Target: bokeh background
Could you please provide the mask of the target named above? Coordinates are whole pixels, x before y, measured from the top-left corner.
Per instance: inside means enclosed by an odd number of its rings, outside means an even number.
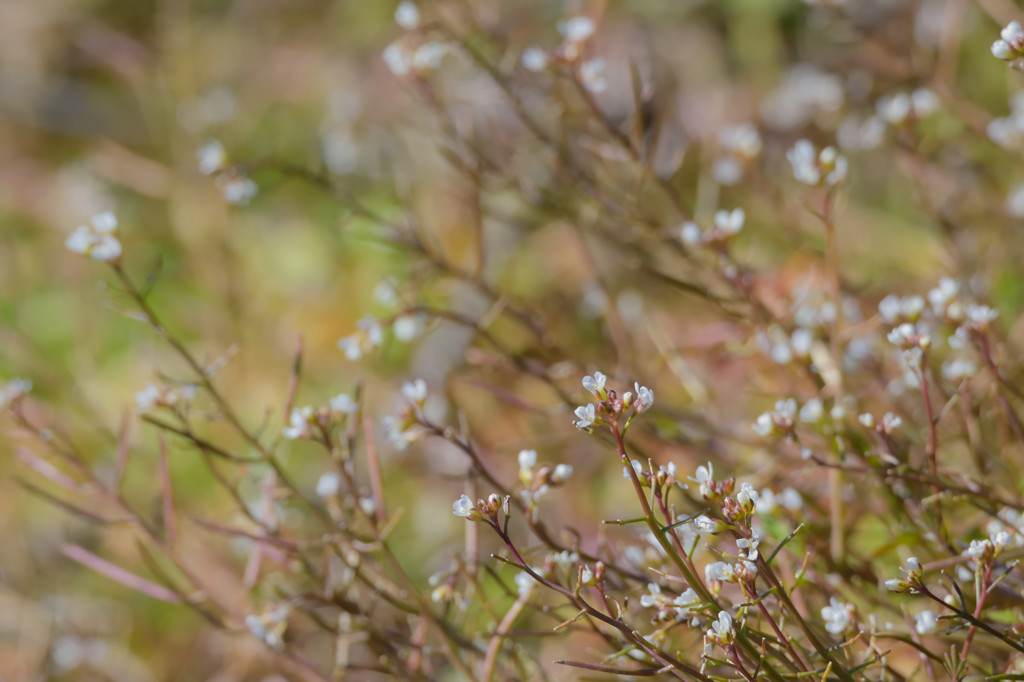
[[[461,326],[434,322],[411,344],[387,337],[382,348],[362,362],[349,362],[335,345],[367,313],[384,318],[415,302],[495,319],[492,332],[576,396],[578,377],[598,366],[619,379],[638,378],[657,390],[660,410],[640,439],[654,457],[689,471],[709,457],[727,456],[739,471],[759,470],[765,483],[782,474],[772,459],[750,444],[749,422],[785,381],[750,377],[746,360],[759,354],[740,324],[656,276],[645,264],[668,253],[678,225],[662,198],[640,205],[650,187],[635,187],[634,224],[570,193],[516,123],[506,96],[457,49],[425,83],[393,75],[380,56],[401,35],[391,2],[306,0],[0,1],[0,377],[32,380],[31,412],[74,439],[96,467],[112,467],[120,423],[145,383],[186,373],[179,359],[137,318],[106,267],[64,250],[65,235],[97,211],[114,210],[120,221],[126,268],[176,335],[204,360],[232,356],[216,380],[250,425],[280,429],[293,357],[301,334],[306,371],[297,402],[315,404],[360,385],[376,417],[394,411],[399,381],[422,376],[440,397],[432,409],[454,424],[460,413],[510,481],[520,448],[537,448],[546,461],[573,463],[581,482],[571,497],[550,501],[549,514],[596,539],[595,520],[630,513],[617,462],[572,429],[568,410],[548,384],[511,372]],[[559,19],[585,13],[600,22],[591,50],[606,58],[608,87],[595,98],[614,123],[636,112],[630,68],[643,76],[658,138],[647,160],[698,218],[740,204],[748,216],[736,257],[774,274],[758,282],[767,301],[818,288],[823,237],[783,156],[798,136],[840,145],[851,161],[850,182],[837,207],[844,272],[850,289],[870,304],[888,293],[924,293],[941,275],[970,273],[1000,312],[999,328],[1013,344],[1021,335],[1017,316],[1024,301],[1020,212],[1007,198],[1024,178],[1018,154],[987,139],[988,123],[1007,114],[1022,77],[991,57],[988,47],[1003,23],[1024,14],[1011,0],[866,0],[808,3],[785,0],[654,1],[577,3],[506,1],[422,4],[510,73],[525,45],[557,46]],[[18,456],[28,440],[11,427],[0,440],[0,672],[5,679],[263,679],[276,672],[253,639],[214,632],[193,613],[136,594],[67,559],[59,550],[69,540],[137,568],[133,534],[87,524],[22,488],[18,479],[33,476]],[[462,528],[449,512],[466,463],[442,443],[386,453],[386,487],[407,511],[395,534],[402,560],[420,583],[443,565]],[[882,95],[926,86],[938,95],[937,113],[911,131],[890,132],[883,150],[869,148],[858,131]],[[232,520],[231,501],[216,492],[199,459],[172,447],[171,467],[180,515]],[[720,126],[751,121],[763,132],[764,150],[732,187],[713,178]],[[260,189],[247,206],[228,206],[215,180],[198,172],[196,150],[216,138]],[[126,490],[140,505],[153,504],[156,439],[151,429],[132,421]],[[544,121],[583,119],[586,111],[554,77],[535,88],[517,71],[517,93]],[[211,540],[192,527],[182,531],[198,564],[235,590],[245,548]],[[299,481],[310,489],[327,464],[302,443],[281,446]],[[597,166],[621,162],[606,134],[593,125],[581,144]],[[539,342],[503,316],[505,304],[532,311],[547,332]],[[452,158],[489,159],[488,181],[475,182]],[[473,271],[483,263],[483,278],[502,302],[452,273]],[[435,263],[395,237],[405,228],[420,236]],[[666,254],[660,270],[688,279],[688,266]],[[615,170],[601,181],[630,198]],[[641,217],[665,229],[655,236],[637,230]],[[243,497],[258,497],[257,483],[242,481]],[[536,410],[510,409],[509,393]],[[209,432],[234,441],[215,423]]]

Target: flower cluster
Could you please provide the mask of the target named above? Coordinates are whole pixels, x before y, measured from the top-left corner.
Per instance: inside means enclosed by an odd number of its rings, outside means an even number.
[[[95,260],[105,262],[115,262],[122,256],[122,246],[118,236],[118,223],[114,214],[108,211],[93,216],[88,224],[77,227],[65,240],[65,245],[70,251],[87,256]]]
[[[287,439],[293,440],[314,438],[327,432],[341,419],[358,411],[358,405],[348,394],[340,394],[330,400],[328,406],[319,408],[311,406],[297,407],[292,409],[289,419],[289,425],[282,430],[282,435]]]
[[[794,176],[800,183],[815,186],[833,187],[845,182],[847,174],[847,161],[833,146],[825,147],[819,153],[810,141],[803,139],[797,141],[794,147],[787,151],[787,158],[791,164]]]
[[[582,385],[593,397],[595,401],[576,408],[574,414],[576,418],[574,424],[578,429],[587,430],[605,423],[615,424],[621,415],[631,409],[635,416],[649,409],[654,403],[654,391],[634,381],[634,391],[628,391],[620,397],[614,390],[606,389],[607,376],[600,372],[595,372],[593,376],[586,376],[582,381]]]

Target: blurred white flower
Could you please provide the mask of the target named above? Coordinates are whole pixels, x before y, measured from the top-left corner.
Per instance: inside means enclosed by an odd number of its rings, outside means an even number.
[[[602,58],[595,58],[582,63],[579,69],[580,79],[586,90],[592,93],[599,93],[604,91],[607,87],[607,83],[605,75],[605,60]]]
[[[932,633],[937,629],[938,623],[937,614],[930,610],[926,610],[919,613],[914,616],[915,624],[915,630],[920,634],[924,635]]]
[[[998,59],[1009,61],[1014,59],[1020,56],[1024,50],[1024,30],[1018,21],[1011,21],[1002,29],[1000,34],[1001,38],[993,43],[990,48],[992,55]]]
[[[330,399],[329,403],[332,412],[340,414],[354,414],[358,409],[358,403],[352,397],[347,394],[340,394]]]
[[[319,497],[324,498],[334,497],[338,492],[340,488],[340,477],[335,471],[328,471],[321,475],[316,486],[316,492]]]
[[[540,72],[547,68],[548,62],[548,56],[545,50],[537,46],[530,46],[525,49],[521,56],[521,63],[524,68],[533,72]]]
[[[224,180],[221,189],[225,200],[230,204],[243,206],[248,204],[258,193],[258,187],[254,181],[243,175],[235,175]]]
[[[32,382],[22,379],[13,379],[5,385],[0,386],[0,409],[4,409],[16,401],[19,400],[32,389]]]
[[[561,34],[566,40],[574,42],[581,42],[585,41],[592,36],[595,31],[596,27],[592,19],[585,16],[577,16],[558,22],[558,29]]]
[[[200,173],[204,175],[210,175],[220,170],[226,165],[227,157],[226,152],[222,144],[216,140],[211,140],[200,147],[196,153]]]
[[[417,405],[422,406],[426,400],[427,396],[427,387],[424,379],[417,379],[411,382],[407,382],[403,383],[401,390],[403,397],[410,402]]]
[[[852,605],[842,602],[833,596],[830,600],[830,605],[821,609],[821,616],[825,623],[826,630],[830,633],[835,634],[841,634],[848,628],[852,620],[851,615]]]
[[[418,72],[432,71],[437,69],[448,52],[448,47],[445,43],[437,42],[426,42],[419,46],[413,54],[411,62],[412,68]]]
[[[403,0],[397,7],[394,14],[394,19],[397,25],[406,30],[414,30],[419,26],[420,20],[420,13],[416,4],[410,0]]]
[[[88,225],[81,225],[66,238],[65,245],[70,251],[88,256],[97,261],[109,262],[118,259],[122,253],[122,247],[117,235],[117,220],[113,213],[108,211],[93,216]]]
[[[728,235],[737,234],[743,227],[745,220],[745,211],[741,208],[736,208],[731,211],[719,210],[714,217],[715,228]]]

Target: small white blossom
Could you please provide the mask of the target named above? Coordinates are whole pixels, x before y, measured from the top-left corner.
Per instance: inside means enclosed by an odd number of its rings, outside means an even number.
[[[647,410],[653,405],[654,399],[654,392],[646,387],[642,386],[635,382],[634,385],[636,393],[635,400],[633,404],[635,409],[638,413]]]
[[[521,56],[521,63],[524,68],[532,72],[540,72],[546,69],[548,64],[548,56],[545,50],[537,46],[530,46],[525,49]]]
[[[832,187],[845,181],[847,172],[847,160],[837,152],[834,147],[825,147],[819,154],[812,143],[804,138],[796,142],[794,147],[787,151],[787,157],[792,167],[795,178],[801,183],[816,186],[821,185]]]
[[[585,41],[591,37],[595,31],[596,27],[592,19],[585,16],[577,16],[558,22],[558,29],[561,34],[566,40],[574,42],[581,42]]]
[[[714,221],[715,227],[724,234],[731,235],[737,234],[743,227],[745,220],[745,211],[741,208],[736,208],[731,211],[720,210],[715,214]]]
[[[358,409],[358,403],[347,394],[340,394],[330,399],[329,403],[332,412],[340,414],[354,414]]]
[[[926,635],[935,631],[938,625],[937,614],[930,610],[926,610],[919,613],[914,616],[915,624],[915,629],[919,634]]]
[[[1001,39],[994,42],[990,47],[992,55],[998,59],[1009,61],[1019,57],[1024,49],[1024,30],[1018,21],[1010,21],[1000,32]]]
[[[0,409],[4,409],[15,402],[19,400],[32,389],[32,382],[22,379],[13,379],[5,385],[0,386]]]
[[[551,483],[555,485],[563,485],[572,475],[574,470],[571,465],[562,463],[556,466],[553,471],[550,478]]]
[[[535,450],[531,450],[523,449],[518,454],[518,460],[521,471],[530,471],[536,464],[537,454]]]
[[[248,204],[258,193],[258,187],[254,181],[243,175],[235,175],[225,179],[221,187],[224,198],[229,204],[243,206]]]
[[[411,57],[401,42],[393,42],[386,47],[382,53],[382,57],[386,65],[395,77],[403,77],[410,73],[412,69],[412,64]]]
[[[394,19],[397,25],[406,30],[414,30],[419,26],[420,20],[420,13],[417,5],[409,0],[403,0],[397,7],[394,14]]]
[[[216,140],[211,140],[200,147],[196,152],[198,163],[198,168],[201,174],[206,175],[210,175],[222,169],[226,165],[227,159],[226,151],[221,143]]]
[[[319,497],[324,498],[334,497],[338,492],[340,488],[340,477],[335,471],[328,471],[321,475],[316,486],[316,492]]]
[[[453,503],[453,515],[473,520],[474,516],[478,516],[478,513],[475,508],[475,504],[471,498],[466,494],[462,494],[460,498]]]
[[[293,439],[308,438],[311,436],[310,426],[315,423],[315,411],[313,407],[307,406],[300,408],[293,408],[289,418],[290,425],[282,430],[282,434],[285,438],[295,440]]]
[[[525,572],[521,572],[514,576],[518,595],[523,595],[528,593],[532,589],[535,584],[534,578]]]
[[[93,216],[88,225],[81,225],[66,238],[65,245],[70,251],[88,256],[95,260],[103,262],[115,261],[121,256],[122,247],[117,235],[117,220],[113,213],[108,211]]]
[[[594,404],[587,404],[589,405],[577,407],[574,413],[576,417],[575,426],[580,429],[588,429],[597,419]]]
[[[708,637],[721,644],[725,644],[732,640],[733,632],[733,621],[731,615],[724,611],[720,611],[716,620],[712,621],[711,627],[707,632]]]
[[[731,582],[736,579],[734,567],[730,564],[723,562],[715,562],[705,566],[705,578],[707,582]]]
[[[418,336],[422,329],[422,322],[417,316],[411,315],[402,315],[395,319],[392,325],[395,338],[399,341],[404,342],[409,342]]]
[[[597,397],[603,397],[604,389],[607,377],[603,373],[596,371],[593,376],[585,376],[582,381],[583,388]]]
[[[427,397],[427,387],[424,379],[417,379],[411,382],[404,382],[401,389],[402,396],[411,403],[422,407]]]
[[[850,626],[852,605],[842,602],[833,596],[830,600],[830,605],[821,609],[821,616],[825,623],[826,630],[830,633],[835,634],[841,634]]]
[[[592,93],[602,93],[607,87],[607,81],[605,75],[605,60],[602,58],[595,58],[580,64],[579,73],[581,82],[586,90]]]
[[[445,43],[435,42],[426,42],[419,46],[414,52],[412,56],[411,63],[413,69],[418,72],[433,71],[440,67],[442,61],[448,52],[448,47]]]
[[[648,608],[658,606],[662,600],[661,589],[659,585],[655,583],[648,583],[648,593],[641,595],[640,601],[641,607]]]

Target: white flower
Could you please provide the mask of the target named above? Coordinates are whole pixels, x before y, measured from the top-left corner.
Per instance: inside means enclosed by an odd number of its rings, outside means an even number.
[[[567,550],[560,551],[562,552],[549,555],[548,559],[552,562],[563,568],[567,568],[575,564],[579,559],[578,553]]]
[[[636,393],[636,397],[633,404],[635,409],[638,413],[647,410],[653,405],[654,399],[654,392],[645,386],[640,386],[636,381],[634,385]]]
[[[719,520],[710,518],[704,515],[700,515],[693,520],[694,525],[698,532],[702,534],[716,534],[722,531],[726,527],[725,523]]]
[[[518,456],[518,460],[521,470],[532,470],[536,463],[537,455],[536,450],[528,450],[524,449],[519,452]]]
[[[810,185],[817,185],[821,178],[816,161],[816,152],[812,143],[805,139],[800,139],[795,143],[794,147],[787,151],[787,158],[792,166],[795,178],[802,183]]]
[[[718,613],[718,618],[711,623],[712,627],[708,632],[709,635],[716,635],[720,638],[725,639],[731,638],[733,623],[731,615],[724,611]]]
[[[910,114],[912,109],[912,105],[911,98],[905,93],[899,93],[894,95],[883,97],[878,100],[876,104],[876,110],[879,116],[891,126],[898,126],[904,123]]]
[[[761,538],[759,531],[753,530],[751,538],[739,538],[736,542],[738,548],[747,550],[746,559],[752,562],[757,560],[759,553],[758,548]]]
[[[799,182],[810,185],[832,187],[845,181],[847,172],[847,162],[844,156],[839,155],[834,147],[826,147],[816,154],[815,146],[805,138],[796,142],[793,148],[787,151],[787,157],[792,167],[794,176]]]
[[[842,602],[833,596],[830,600],[830,605],[821,609],[821,616],[825,623],[826,630],[830,633],[835,634],[841,634],[848,628],[851,622],[851,615],[852,605]]]
[[[596,420],[595,406],[592,404],[587,404],[589,405],[577,407],[574,413],[577,419],[574,423],[575,426],[580,429],[588,429]]]
[[[548,62],[548,57],[546,51],[537,46],[530,46],[525,49],[521,56],[521,63],[524,68],[533,72],[540,72],[547,68]]]
[[[749,122],[737,125],[725,126],[719,131],[719,144],[726,150],[747,159],[755,158],[761,153],[763,144],[761,137],[756,127]]]
[[[1024,218],[1024,184],[1016,184],[1008,195],[1005,204],[1005,210],[1011,217],[1018,218]]]
[[[942,365],[942,375],[947,381],[954,382],[959,382],[965,379],[973,377],[977,373],[978,369],[976,364],[968,359],[961,358],[957,358]]]
[[[535,582],[532,576],[525,572],[520,572],[515,577],[515,581],[518,595],[523,595],[529,592],[534,586]]]
[[[113,213],[108,211],[92,216],[89,225],[81,225],[69,235],[65,241],[66,248],[73,252],[88,256],[95,260],[105,262],[113,261],[119,258],[122,252],[122,247],[117,235],[117,220]]]
[[[735,580],[735,573],[733,565],[723,562],[715,562],[705,567],[705,574],[706,582],[730,582]]]
[[[222,193],[225,200],[230,204],[243,206],[248,204],[258,193],[258,186],[250,178],[240,175],[226,179],[222,185]]]
[[[330,399],[329,403],[332,412],[342,414],[354,414],[358,408],[358,403],[347,394],[340,394]]]
[[[934,92],[926,88],[918,88],[911,93],[911,101],[913,110],[916,117],[920,118],[936,110],[939,105],[939,101]]]
[[[143,390],[136,393],[135,397],[137,412],[144,413],[150,410],[157,405],[161,395],[160,389],[154,384],[150,383]]]
[[[382,53],[382,57],[386,65],[395,77],[402,77],[408,74],[412,69],[412,65],[410,56],[402,44],[398,42],[393,42],[386,47]]]
[[[347,359],[354,361],[360,359],[364,353],[368,352],[380,345],[383,339],[383,330],[378,321],[372,316],[366,316],[357,323],[358,332],[338,340],[338,348],[345,353]]]
[[[692,246],[700,244],[703,239],[703,234],[701,229],[695,222],[685,222],[680,228],[680,238],[683,243]]]
[[[801,408],[798,415],[801,422],[808,423],[818,423],[824,415],[824,411],[823,404],[820,398],[814,397],[807,401]]]
[[[920,634],[925,635],[934,632],[937,627],[938,622],[936,613],[930,610],[926,610],[919,613],[914,616],[915,622],[915,630]]]
[[[640,601],[641,607],[648,608],[658,606],[662,600],[660,585],[653,583],[648,583],[648,593],[641,596]]]
[[[697,606],[701,603],[700,598],[692,588],[686,588],[688,589],[676,597],[672,600],[672,604],[676,609],[677,617],[683,618],[694,614]]]
[[[328,471],[321,475],[317,482],[316,489],[317,495],[322,498],[327,498],[335,496],[340,488],[340,477],[335,471]]]
[[[448,45],[438,42],[426,42],[419,46],[412,55],[412,68],[419,72],[435,70],[439,67],[444,57],[448,52]]]
[[[22,379],[14,379],[5,385],[0,387],[0,409],[3,409],[20,399],[32,389],[32,382]]]
[[[582,381],[582,385],[584,389],[598,397],[602,396],[606,382],[606,375],[597,370],[593,376],[585,376]]]
[[[403,397],[410,402],[417,405],[422,406],[426,400],[427,396],[427,387],[424,379],[416,379],[415,381],[403,383],[401,390]]]
[[[200,173],[204,175],[210,175],[220,170],[225,166],[227,159],[226,152],[222,144],[216,140],[211,140],[200,147],[196,153]]]
[[[715,214],[714,221],[715,226],[718,230],[727,235],[732,235],[736,234],[742,229],[745,219],[745,211],[741,208],[736,208],[731,211],[720,210]]]
[[[285,438],[295,440],[293,439],[308,438],[311,436],[310,427],[315,419],[315,411],[313,407],[307,406],[300,408],[293,408],[290,417],[290,425],[282,430],[282,434]]]
[[[418,317],[413,315],[403,315],[394,320],[392,327],[395,337],[398,341],[405,342],[409,342],[419,335],[422,328],[422,323]]]
[[[603,58],[595,58],[582,63],[579,70],[580,79],[585,89],[592,93],[599,93],[604,91],[607,87],[607,82],[605,76],[605,62]]]
[[[563,20],[558,23],[558,30],[566,40],[574,42],[581,42],[585,41],[592,36],[595,31],[596,27],[592,19],[585,16],[579,16]]]
[[[564,463],[562,464],[558,464],[553,471],[550,478],[551,483],[555,485],[560,485],[565,483],[572,475],[574,470],[572,466]]]
[[[734,158],[730,156],[725,156],[715,160],[712,165],[712,177],[720,184],[727,186],[732,186],[738,183],[742,179],[743,171],[743,166]]]
[[[397,25],[406,30],[413,30],[417,28],[420,22],[420,13],[417,5],[409,0],[403,0],[397,7],[394,14],[394,19]]]
[[[1024,30],[1018,21],[1012,21],[1002,29],[1000,34],[1001,39],[994,42],[990,48],[993,55],[997,58],[1003,60],[1010,60],[1020,55],[1021,52],[1024,47]]]
[[[705,497],[710,497],[712,492],[710,486],[713,481],[713,467],[710,461],[707,466],[699,465],[695,473],[695,478],[688,479],[699,484],[701,495]]]
[[[453,515],[473,520],[478,514],[473,501],[468,495],[462,494],[460,498],[453,503]]]
[[[631,465],[634,472],[640,480],[643,480],[642,476],[643,474],[643,468],[642,464],[638,461],[632,459]],[[631,479],[630,473],[628,468],[624,466],[623,471],[623,478],[628,480]]]

